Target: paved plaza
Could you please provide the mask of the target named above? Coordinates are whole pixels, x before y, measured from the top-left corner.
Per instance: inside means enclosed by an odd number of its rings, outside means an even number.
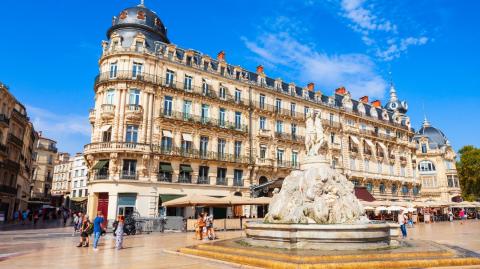
[[[239,268],[234,266],[181,255],[175,255],[167,251],[174,251],[180,247],[201,243],[201,241],[193,240],[193,233],[156,233],[126,237],[125,244],[125,249],[118,251],[114,249],[114,242],[110,234],[102,238],[99,251],[95,252],[90,248],[76,248],[78,237],[72,237],[72,229],[68,227],[31,230],[9,231],[0,231],[0,268],[6,268],[10,269],[31,267],[37,269],[46,268],[50,269],[57,268],[187,268]],[[420,224],[408,230],[409,238],[431,240],[451,246],[457,246],[480,254],[480,221],[470,220],[464,224],[457,222],[451,223],[447,222],[428,224]],[[242,236],[243,232],[236,231],[232,232],[218,232],[220,239],[227,239]]]

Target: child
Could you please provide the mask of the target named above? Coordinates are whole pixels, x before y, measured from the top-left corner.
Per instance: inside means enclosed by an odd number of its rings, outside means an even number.
[[[124,224],[124,220],[125,220],[124,216],[120,215],[119,217],[118,215],[118,223],[114,232],[114,233],[116,237],[116,249],[119,250],[123,248],[123,242]]]

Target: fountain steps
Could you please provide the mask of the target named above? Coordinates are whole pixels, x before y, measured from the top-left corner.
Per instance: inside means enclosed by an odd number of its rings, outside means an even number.
[[[462,257],[457,255],[453,250],[424,251],[389,253],[380,253],[383,251],[369,253],[353,254],[347,254],[329,255],[320,255],[316,256],[287,254],[272,250],[270,252],[267,247],[263,250],[226,246],[221,246],[210,244],[203,244],[195,246],[178,249],[180,253],[245,265],[263,268],[280,268],[284,269],[297,268],[305,269],[324,268],[348,269],[393,268],[418,268],[448,266],[457,266],[461,267],[473,265],[480,265],[480,259],[473,257]]]

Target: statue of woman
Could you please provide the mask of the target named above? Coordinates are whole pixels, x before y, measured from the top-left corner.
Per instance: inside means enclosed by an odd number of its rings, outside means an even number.
[[[316,133],[315,129],[313,116],[312,112],[308,111],[306,117],[306,129],[305,144],[307,156],[311,156],[313,155],[311,151],[316,139]]]

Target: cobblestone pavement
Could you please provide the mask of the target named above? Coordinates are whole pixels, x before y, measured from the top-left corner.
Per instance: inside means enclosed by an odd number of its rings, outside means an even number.
[[[76,248],[78,236],[73,237],[71,227],[62,228],[10,231],[0,231],[0,268],[14,269],[19,268],[51,269],[56,268],[133,268],[190,268],[236,268],[225,264],[184,256],[180,256],[164,252],[164,250],[175,250],[183,246],[196,244],[203,242],[193,239],[193,233],[155,233],[125,237],[125,249],[118,251],[114,249],[114,241],[110,234],[102,238],[99,251],[95,252],[91,248]],[[470,220],[463,224],[457,222],[451,223],[447,222],[428,224],[420,224],[408,229],[408,238],[431,240],[452,246],[456,246],[480,253],[480,221]],[[218,236],[222,239],[238,237],[244,234],[239,231],[233,232],[218,232]]]

